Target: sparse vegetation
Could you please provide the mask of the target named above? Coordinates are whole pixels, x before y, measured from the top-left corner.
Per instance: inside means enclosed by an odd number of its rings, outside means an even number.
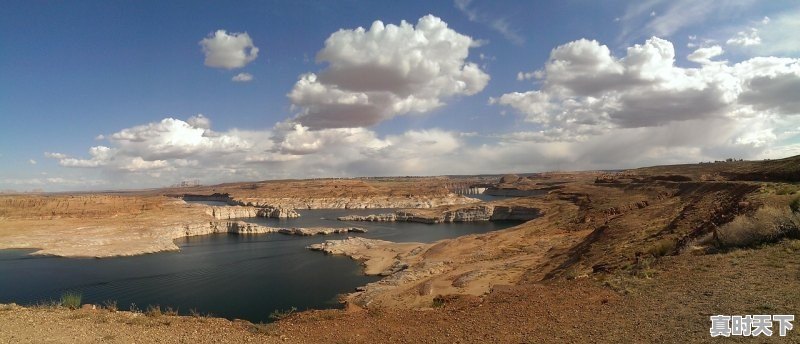
[[[651,257],[640,257],[637,261],[631,268],[630,272],[633,276],[647,279],[652,278],[655,274],[656,270],[651,266],[655,262],[655,258]]]
[[[283,310],[275,310],[271,313],[269,314],[269,318],[275,321],[281,320],[286,318],[297,312],[297,308],[295,307],[290,307],[289,309]]]
[[[761,208],[752,216],[739,216],[729,223],[723,226],[718,231],[713,243],[720,248],[752,247],[768,243],[776,242],[787,237],[800,237],[800,214],[794,211],[797,204],[793,201],[790,207],[782,208],[784,207],[766,206]]]
[[[163,314],[161,309],[159,305],[149,305],[144,313],[146,316],[151,317],[159,317]]]
[[[137,307],[135,303],[131,303],[130,308],[129,306],[129,311],[135,313],[141,313],[141,310],[138,308]]]
[[[103,302],[103,308],[112,312],[116,312],[118,310],[117,303],[116,301],[112,300],[107,300]]]
[[[779,187],[778,187],[775,192],[778,195],[791,195],[795,194],[798,190],[798,186],[794,185],[783,185]]]
[[[653,257],[661,257],[667,255],[671,253],[675,250],[676,244],[675,240],[669,239],[662,239],[657,241],[645,251]]]
[[[72,309],[78,309],[81,305],[81,301],[82,297],[80,293],[70,292],[66,292],[62,294],[60,301],[60,305],[67,308]]]
[[[169,316],[175,316],[179,315],[178,309],[173,309],[173,308],[168,306],[168,307],[165,308],[163,314]]]
[[[797,197],[791,201],[789,205],[789,206],[793,213],[800,213],[800,197]]]

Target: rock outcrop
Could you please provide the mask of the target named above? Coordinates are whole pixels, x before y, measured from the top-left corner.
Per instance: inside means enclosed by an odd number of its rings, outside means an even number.
[[[469,206],[457,209],[445,210],[437,214],[424,214],[406,210],[399,210],[394,213],[375,214],[367,215],[350,215],[336,218],[341,221],[395,222],[443,223],[512,220],[528,221],[541,215],[538,210],[534,208],[519,206],[497,206],[482,204],[481,205]]]
[[[206,224],[199,223],[193,224],[187,224],[182,227],[183,231],[180,236],[191,236],[204,235],[218,233],[245,234],[256,234],[277,233],[289,235],[311,236],[312,235],[324,235],[346,233],[367,233],[366,229],[358,227],[343,227],[339,228],[333,227],[290,228],[273,227],[263,226],[243,221],[213,222]]]
[[[391,208],[432,208],[447,205],[454,205],[469,204],[479,202],[479,200],[455,194],[450,194],[446,196],[437,197],[427,196],[415,196],[411,195],[406,197],[390,196],[333,197],[313,198],[247,198],[235,199],[229,202],[241,206],[262,207],[275,207],[293,209],[368,209]]]
[[[247,218],[257,217],[274,218],[296,218],[300,216],[294,209],[270,206],[264,207],[242,206],[209,206],[205,213],[217,219],[224,219]]]
[[[368,231],[366,229],[358,227],[328,228],[330,227],[313,227],[311,228],[284,228],[278,229],[278,233],[284,234],[304,236],[323,235],[335,234],[348,233],[365,233]]]

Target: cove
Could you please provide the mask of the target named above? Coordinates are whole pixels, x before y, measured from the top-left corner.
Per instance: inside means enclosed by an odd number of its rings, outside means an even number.
[[[194,309],[201,313],[233,319],[237,318],[257,322],[268,322],[270,313],[295,307],[300,310],[340,307],[337,296],[379,279],[374,276],[364,276],[358,263],[346,257],[327,255],[305,249],[308,245],[331,239],[345,239],[348,235],[300,237],[273,233],[254,235],[219,234],[176,239],[181,251],[128,257],[89,259],[29,256],[30,250],[0,250],[0,303],[32,304],[58,299],[66,290],[81,293],[84,303],[102,304],[105,300],[115,300],[120,309],[127,310],[133,304],[141,310],[152,304],[177,309],[183,315]],[[366,228],[368,232],[357,236],[400,242],[429,242],[468,234],[488,232],[513,226],[520,222],[487,222],[443,224],[342,222],[335,217],[351,214],[369,214],[390,211],[394,209],[337,210],[299,210],[302,217],[295,219],[242,219],[267,225],[293,227],[334,227],[357,226]]]

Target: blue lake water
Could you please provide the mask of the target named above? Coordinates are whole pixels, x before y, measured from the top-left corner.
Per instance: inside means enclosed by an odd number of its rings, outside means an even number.
[[[301,219],[244,219],[248,221],[274,226],[301,227],[323,226],[330,227],[357,226],[367,228],[369,233],[305,237],[276,234],[246,235],[220,234],[176,239],[181,251],[117,258],[85,259],[28,256],[29,250],[0,250],[0,303],[13,302],[27,304],[56,300],[67,290],[81,293],[84,303],[100,304],[106,300],[115,300],[120,309],[129,309],[132,303],[140,310],[152,305],[169,306],[187,315],[190,309],[232,319],[239,318],[255,322],[268,321],[270,312],[295,307],[301,310],[339,307],[337,295],[353,291],[357,287],[379,279],[372,276],[363,276],[360,264],[346,257],[331,256],[305,249],[308,245],[330,239],[342,239],[348,236],[360,236],[398,242],[429,242],[468,234],[488,232],[513,226],[520,222],[493,222],[442,224],[349,222],[336,221],[336,217],[349,214],[366,214],[388,212],[393,210],[300,210]]]

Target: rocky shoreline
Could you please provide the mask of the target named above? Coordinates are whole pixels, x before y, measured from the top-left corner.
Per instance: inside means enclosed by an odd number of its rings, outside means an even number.
[[[461,208],[445,210],[438,213],[423,213],[418,211],[408,210],[399,210],[393,213],[374,214],[366,215],[349,215],[336,218],[341,221],[389,222],[414,222],[434,224],[441,223],[466,222],[513,220],[526,221],[531,220],[541,215],[538,209],[528,207],[516,206],[496,206],[489,204],[480,204],[482,205],[469,206]]]
[[[223,200],[230,205],[249,207],[283,209],[369,209],[392,208],[418,208],[422,209],[433,208],[441,206],[470,204],[480,202],[480,200],[454,194],[438,197],[426,196],[408,196],[404,197],[390,196],[335,197],[296,198],[282,197],[268,197],[228,198]],[[223,196],[219,195],[210,195],[205,199],[198,195],[193,195],[192,200],[198,200],[221,201]]]

